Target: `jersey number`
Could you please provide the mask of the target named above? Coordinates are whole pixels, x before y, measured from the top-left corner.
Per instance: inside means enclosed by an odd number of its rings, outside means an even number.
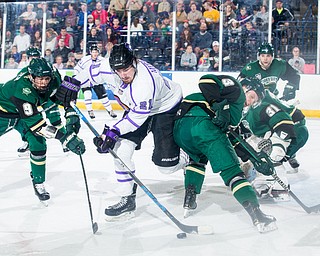
[[[23,103],[23,110],[25,115],[28,116],[32,116],[34,112],[33,111],[32,107],[30,103]]]

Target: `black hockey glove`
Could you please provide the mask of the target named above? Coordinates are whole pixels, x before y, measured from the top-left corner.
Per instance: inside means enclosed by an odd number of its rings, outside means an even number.
[[[295,98],[296,94],[296,89],[294,85],[287,83],[284,88],[283,95],[281,98],[281,100],[288,101]]]
[[[215,116],[212,120],[212,122],[216,125],[224,132],[228,130],[228,127],[230,123],[230,117],[229,104],[227,104],[227,100],[226,99],[219,103],[216,102],[211,105],[211,109],[215,112]]]
[[[118,131],[114,129],[110,129],[109,127],[105,125],[105,127],[103,133],[106,136],[104,141],[101,137],[95,137],[93,140],[94,145],[97,147],[97,151],[100,153],[108,153],[109,149],[113,149],[120,135],[119,131]]]
[[[81,126],[80,123],[80,119],[78,115],[73,108],[70,107],[65,110],[66,125],[65,125],[67,133],[71,133],[73,132],[77,134],[78,134],[79,131]]]
[[[81,85],[80,87],[81,82],[74,78],[67,76],[65,76],[64,79],[59,87],[56,92],[55,96],[60,102],[64,107],[70,107],[70,101],[76,101],[78,96],[78,93],[81,87]]]
[[[83,140],[78,137],[75,133],[66,133],[60,140],[60,141],[63,145],[64,146],[71,150],[74,153],[78,155],[83,154],[85,151],[85,146]]]

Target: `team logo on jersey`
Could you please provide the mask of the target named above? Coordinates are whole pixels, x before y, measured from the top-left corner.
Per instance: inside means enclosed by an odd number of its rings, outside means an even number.
[[[251,70],[251,66],[248,65],[246,68],[246,70]]]
[[[22,90],[22,94],[24,94],[28,96],[30,93],[31,95],[31,90],[28,88],[23,88]]]

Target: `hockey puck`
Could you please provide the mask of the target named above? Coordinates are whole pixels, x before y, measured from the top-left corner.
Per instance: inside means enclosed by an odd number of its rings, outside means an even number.
[[[187,237],[186,233],[178,233],[177,236],[178,239],[185,239]]]

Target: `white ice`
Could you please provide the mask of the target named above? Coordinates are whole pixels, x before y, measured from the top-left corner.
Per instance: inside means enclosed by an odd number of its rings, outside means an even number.
[[[244,209],[236,201],[228,188],[224,186],[219,175],[213,173],[208,169],[202,193],[198,198],[198,207],[196,213],[184,220],[182,204],[184,195],[182,172],[166,175],[159,173],[151,161],[152,143],[152,136],[148,136],[142,146],[142,150],[136,152],[134,156],[136,163],[136,175],[152,192],[165,207],[181,222],[188,225],[211,225],[214,229],[214,235],[188,235],[186,239],[177,240],[176,235],[181,232],[175,225],[142,190],[138,188],[136,218],[122,222],[106,222],[104,218],[104,210],[106,206],[117,202],[119,198],[116,193],[117,186],[113,169],[113,159],[109,154],[103,155],[97,153],[92,142],[93,134],[82,122],[82,128],[79,135],[85,140],[87,150],[83,157],[89,188],[94,221],[99,224],[99,231],[93,236],[82,168],[79,156],[71,153],[64,154],[60,143],[54,140],[48,141],[47,171],[46,186],[51,195],[48,208],[43,207],[34,194],[29,175],[30,168],[28,157],[18,157],[16,150],[22,144],[18,133],[14,131],[0,137],[0,256],[20,255],[67,256],[123,255],[128,256],[143,255],[162,256],[166,255],[197,256],[207,255],[283,256],[320,255],[320,214],[307,214],[294,200],[273,204],[264,204],[260,207],[265,213],[274,215],[277,219],[278,230],[270,233],[262,234],[258,233]],[[301,165],[299,173],[287,175],[292,190],[305,205],[312,206],[320,203],[320,142],[320,119],[308,119],[307,124],[310,134],[309,140],[304,148],[299,152],[297,157]],[[95,111],[97,118],[91,122],[100,133],[105,122],[114,123],[105,111]]]

